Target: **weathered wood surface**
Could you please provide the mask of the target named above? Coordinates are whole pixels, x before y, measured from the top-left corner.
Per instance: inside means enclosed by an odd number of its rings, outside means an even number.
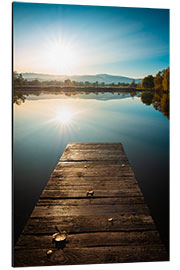
[[[161,242],[159,234],[151,217],[149,211],[124,151],[121,143],[69,143],[50,178],[19,239],[14,250],[14,266],[40,266],[74,264],[115,263],[120,262],[160,261],[169,260],[165,249]],[[58,248],[52,240],[52,235],[57,232],[65,230],[68,233],[67,240],[63,246]],[[94,190],[93,196],[87,196],[87,190]],[[53,251],[50,257],[46,254],[49,249]],[[113,217],[113,222],[108,222],[109,217]]]

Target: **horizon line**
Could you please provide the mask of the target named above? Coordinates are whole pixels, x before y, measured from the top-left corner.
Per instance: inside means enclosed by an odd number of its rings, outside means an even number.
[[[73,76],[92,76],[103,75],[116,76],[128,78],[133,79],[142,79],[144,76],[140,77],[140,76],[137,77],[125,75],[113,74],[107,73],[103,73],[87,74],[56,74],[48,73],[34,72],[30,72],[22,71],[24,72],[15,71],[19,74],[37,74],[42,75],[57,76],[68,76],[66,77],[70,76],[68,77]],[[149,74],[145,76],[152,75],[153,74]]]
[[[144,76],[135,76],[118,74],[102,73],[86,74],[60,74],[46,73],[36,72],[30,71],[32,72],[26,71],[18,71],[14,70],[19,74],[23,73],[30,74],[30,73],[43,75],[58,76],[89,76],[104,75],[117,76],[129,78],[134,79],[141,79],[145,77],[145,76],[149,76],[150,75],[155,76],[152,74],[148,74]],[[168,64],[168,66],[162,69],[163,70],[168,68],[169,66]],[[155,75],[160,71],[162,70],[157,70],[159,71],[156,71]]]

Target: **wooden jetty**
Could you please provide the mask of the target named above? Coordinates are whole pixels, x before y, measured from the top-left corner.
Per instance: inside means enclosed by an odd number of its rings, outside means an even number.
[[[164,247],[161,242],[160,237],[149,211],[124,151],[121,143],[69,143],[64,152],[50,178],[42,194],[14,248],[14,266],[39,266],[77,264],[90,264],[113,263],[159,261],[168,261],[168,256]],[[59,245],[53,241],[52,234],[58,233],[66,235],[65,241]]]

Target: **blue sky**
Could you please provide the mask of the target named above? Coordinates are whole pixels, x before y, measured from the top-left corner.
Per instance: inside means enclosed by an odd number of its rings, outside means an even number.
[[[91,74],[104,73],[128,76],[136,78],[151,74],[154,75],[159,71],[169,66],[169,10],[161,9],[129,8],[111,7],[68,5],[44,4],[26,3],[14,2],[13,10],[14,50],[14,70],[21,72],[33,72],[53,74]]]

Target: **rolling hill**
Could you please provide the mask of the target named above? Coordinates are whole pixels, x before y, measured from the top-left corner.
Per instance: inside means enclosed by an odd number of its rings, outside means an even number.
[[[134,79],[136,83],[142,82],[140,78],[136,79],[128,77],[113,75],[105,74],[87,75],[55,75],[47,74],[29,73],[22,73],[23,78],[31,81],[36,79],[40,81],[44,81],[44,80],[48,81],[52,80],[63,81],[67,79],[68,79],[80,82],[81,81],[83,82],[88,81],[92,83],[97,81],[100,83],[104,82],[106,84],[114,83],[116,84],[120,82],[121,83],[131,83]]]

